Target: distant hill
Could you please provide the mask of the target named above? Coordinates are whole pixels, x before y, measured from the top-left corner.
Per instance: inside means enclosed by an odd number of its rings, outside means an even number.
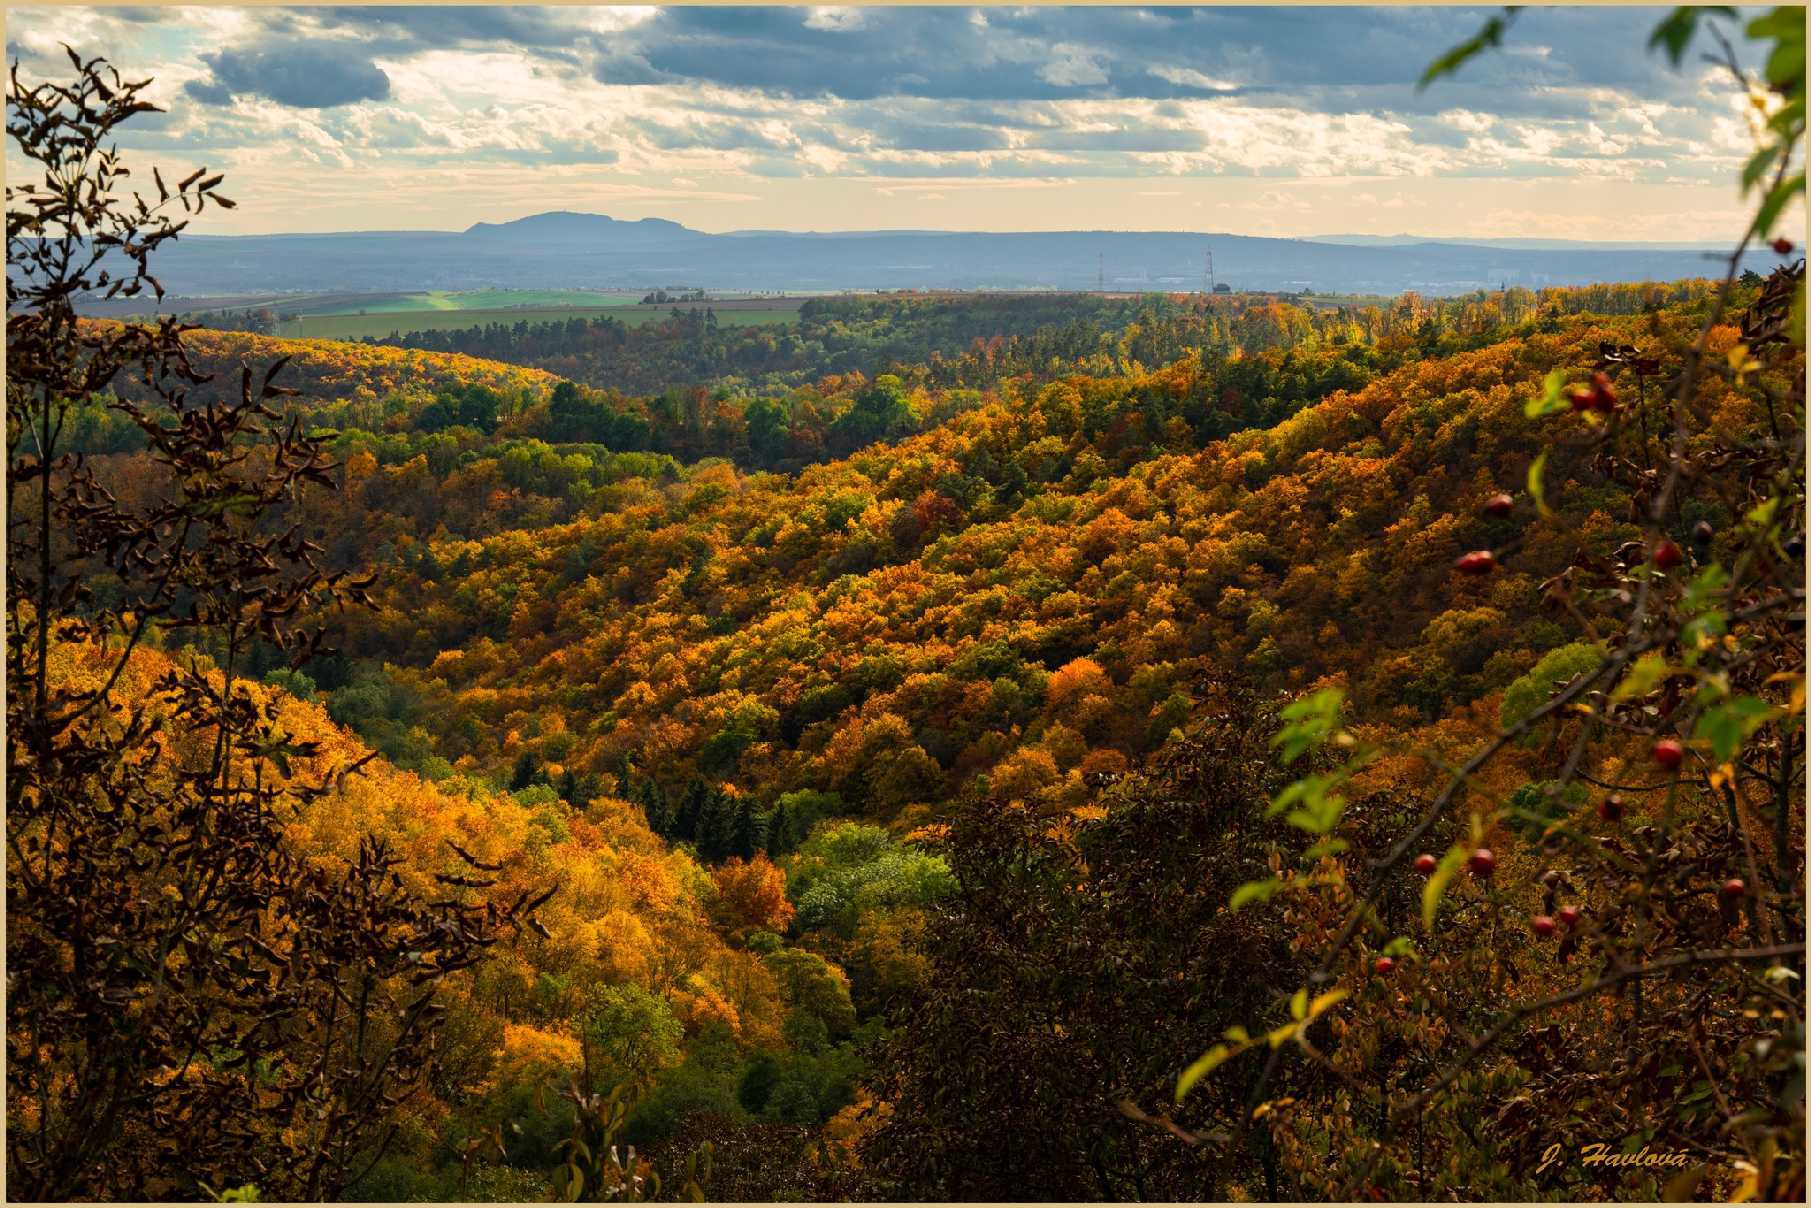
[[[1383,236],[1376,235],[1345,234],[1308,236],[1310,242],[1356,246],[1389,247],[1434,244],[1531,250],[1573,250],[1706,251],[1725,256],[1731,248],[1720,246],[1714,241],[1680,242],[1646,241],[1603,241],[1599,242],[1544,238],[1481,238],[1431,237],[1403,234]]]
[[[171,293],[199,296],[273,292],[595,287],[638,289],[668,286],[813,292],[883,289],[1036,289],[1182,292],[1202,289],[1206,254],[1212,252],[1216,280],[1241,290],[1450,295],[1506,285],[1532,287],[1704,277],[1714,268],[1699,250],[1583,245],[1520,247],[1416,241],[1384,245],[1178,232],[976,232],[910,231],[809,233],[756,231],[711,235],[662,219],[623,221],[600,215],[553,212],[451,232],[382,232],[190,238],[160,253],[159,277]],[[1763,251],[1751,256],[1755,269],[1768,272],[1780,258]]]
[[[632,221],[618,220],[607,216],[564,211],[542,213],[503,223],[475,223],[463,232],[465,238],[498,239],[521,243],[566,242],[582,243],[594,241],[617,245],[648,244],[710,237],[669,220],[650,218]]]

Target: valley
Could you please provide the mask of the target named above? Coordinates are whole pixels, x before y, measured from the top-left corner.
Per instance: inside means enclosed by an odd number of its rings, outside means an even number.
[[[655,996],[634,1008],[677,1021],[625,1135],[678,1154],[703,1129],[716,1138],[718,1186],[751,1198],[854,1187],[853,1149],[817,1151],[815,1175],[777,1173],[756,1156],[765,1145],[895,1145],[871,1110],[877,1081],[921,1036],[914,1014],[955,986],[938,962],[968,847],[960,828],[976,808],[1039,820],[1085,851],[1154,773],[1204,740],[1220,711],[1338,686],[1370,740],[1403,750],[1354,782],[1373,801],[1433,792],[1441,757],[1458,760],[1586,649],[1549,587],[1636,538],[1627,484],[1603,473],[1590,426],[1547,446],[1524,412],[1553,370],[1573,376],[1624,344],[1665,363],[1683,355],[1715,299],[1706,282],[1339,306],[1247,295],[825,298],[770,330],[793,352],[772,393],[739,376],[639,396],[605,384],[718,338],[676,317],[621,347],[585,334],[575,347],[611,352],[578,377],[447,352],[200,330],[186,337],[198,369],[282,360],[303,398],[288,409],[331,443],[335,491],[302,501],[293,518],[322,536],[325,565],[376,572],[375,606],[334,620],[337,651],[292,672],[259,646],[240,662],[314,729],[376,756],[409,806],[350,796],[308,825],[313,850],[364,824],[418,830],[406,817],[461,809],[453,840],[521,884],[577,885],[583,860],[651,860],[681,879],[659,917],[696,929],[684,944],[638,906],[559,894],[543,913],[550,938],[514,956],[518,992],[485,973],[462,1008],[553,1064],[592,1027],[565,985],[645,985]],[[1744,385],[1714,369],[1698,386],[1710,439],[1739,440],[1760,418],[1754,390],[1790,389],[1796,355]],[[130,492],[141,459],[124,433],[77,424],[74,435],[113,490]],[[1478,786],[1512,799],[1543,772],[1535,750],[1508,751]],[[496,1177],[530,1179],[552,1160],[550,1134],[504,1142]],[[1485,581],[1453,574],[1454,559],[1476,546],[1515,550]],[[1736,515],[1708,499],[1686,501],[1675,526],[1726,531]],[[466,1130],[502,1109],[501,1091],[446,1102]],[[414,1175],[360,1185],[361,1195],[420,1194]],[[1710,363],[1724,365],[1738,332],[1713,325]],[[1600,775],[1616,780],[1634,755],[1612,744]],[[1539,507],[1525,492],[1538,457],[1548,485]],[[406,1164],[432,1170],[431,1144]],[[167,658],[211,649],[179,641]]]
[[[6,1192],[29,1202],[1803,1202],[1805,1195],[1806,498],[1803,10],[739,7],[92,8],[8,12]]]

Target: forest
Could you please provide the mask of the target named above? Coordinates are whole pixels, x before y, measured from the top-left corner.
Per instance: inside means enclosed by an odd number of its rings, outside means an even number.
[[[1802,1200],[1804,1194],[1804,264],[1708,279],[1342,303],[1293,294],[900,295],[812,300],[792,323],[731,328],[694,309],[637,328],[600,318],[342,342],[76,316],[76,295],[156,291],[157,250],[230,200],[222,176],[158,176],[110,151],[116,128],[150,111],[142,83],[72,51],[68,80],[10,86],[8,138],[47,183],[8,185],[7,1183],[15,1198],[199,1200]],[[1782,8],[1747,27],[1781,103],[1750,178],[1748,243],[1793,253],[1779,214],[1802,190],[1803,12]],[[1700,19],[1681,9],[1658,42],[1677,60]]]

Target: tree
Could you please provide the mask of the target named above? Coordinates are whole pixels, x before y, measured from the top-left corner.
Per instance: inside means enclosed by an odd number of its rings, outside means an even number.
[[[741,856],[734,856],[711,872],[718,892],[718,907],[724,922],[733,932],[742,933],[759,930],[783,933],[791,923],[795,910],[787,896],[785,874],[764,854],[758,854],[745,862]]]
[[[1079,824],[978,794],[957,807],[943,846],[959,888],[925,912],[926,995],[906,1011],[888,1041],[879,1091],[893,1108],[862,1148],[862,1161],[883,1179],[882,1193],[909,1199],[1137,1199],[1209,1201],[1233,1198],[1234,1187],[1276,1199],[1275,1155],[1263,1147],[1181,1146],[1137,1120],[1166,1112],[1177,1063],[1288,984],[1298,963],[1280,920],[1224,908],[1231,890],[1287,833],[1263,809],[1281,778],[1262,758],[1273,712],[1237,688],[1215,688],[1191,732],[1104,796],[1105,815]]]
[[[1725,324],[1743,253],[1803,191],[1804,11],[1777,9],[1748,23],[1749,37],[1771,43],[1766,82],[1779,101],[1743,181],[1760,201],[1679,363],[1664,367],[1633,345],[1601,344],[1587,366],[1559,367],[1524,409],[1549,435],[1527,478],[1537,509],[1500,553],[1514,560],[1549,521],[1544,484],[1580,474],[1586,460],[1628,490],[1640,534],[1613,551],[1583,549],[1542,591],[1592,639],[1555,649],[1504,695],[1500,731],[1467,759],[1432,757],[1438,788],[1378,841],[1344,791],[1389,761],[1431,754],[1345,725],[1341,690],[1328,686],[1291,704],[1276,739],[1284,764],[1323,750],[1327,761],[1276,797],[1288,823],[1316,841],[1300,862],[1239,886],[1228,903],[1285,903],[1309,959],[1287,1017],[1262,1011],[1201,1054],[1177,1078],[1178,1101],[1237,1078],[1245,1087],[1234,1109],[1213,1118],[1239,1136],[1263,1131],[1287,1153],[1298,1196],[1513,1198],[1531,1185],[1523,1169],[1545,1146],[1551,1112],[1634,1145],[1688,1155],[1675,1175],[1636,1174],[1635,1195],[1675,1197],[1804,1198],[1804,700],[1803,555],[1804,475],[1803,263],[1778,270],[1736,323]],[[1551,732],[1552,773],[1504,794],[1500,768],[1537,726]],[[1678,62],[1701,23],[1730,10],[1676,9],[1652,37]],[[1432,80],[1500,41],[1513,10],[1428,69]],[[1597,1176],[1571,1156],[1540,1188],[1596,1191]],[[1419,927],[1386,907],[1421,881]],[[1754,88],[1719,32],[1720,61],[1751,96]],[[1690,1036],[1691,1066],[1659,1059],[1676,1036]],[[1456,569],[1487,574],[1499,564],[1470,555]],[[1664,369],[1670,389],[1651,401],[1646,379]]]
[[[284,828],[334,787],[294,779],[291,763],[318,754],[318,744],[293,738],[240,677],[259,646],[304,663],[322,636],[293,618],[363,600],[370,583],[320,569],[313,544],[286,510],[299,493],[333,482],[324,443],[273,409],[283,391],[244,367],[237,396],[190,401],[187,390],[207,380],[189,365],[180,323],[97,325],[76,318],[75,298],[162,293],[146,262],[187,225],[171,215],[230,205],[203,169],[170,188],[155,170],[156,200],[126,192],[126,169],[108,143],[121,123],[152,110],[140,82],[72,52],[73,82],[26,86],[11,72],[7,132],[29,172],[7,190],[8,626],[7,637],[8,1185],[29,1198],[198,1198],[250,1182],[276,1198],[332,1198],[380,1155],[399,1125],[397,1107],[429,1078],[444,985],[524,915],[452,899],[429,904],[403,889],[387,845],[369,837],[339,864],[311,862],[285,843]],[[148,489],[122,502],[62,442],[71,409],[99,404],[141,432],[158,470]],[[217,663],[192,650],[135,701],[122,692],[140,645],[153,631],[205,640]],[[128,368],[143,379],[151,398],[138,403],[102,393]]]
[[[896,375],[882,374],[871,385],[856,393],[849,409],[833,425],[831,434],[834,446],[841,451],[852,451],[874,442],[903,434],[911,429],[916,419],[900,379]]]
[[[640,987],[627,985],[606,987],[595,996],[583,1022],[584,1055],[589,1086],[606,1093],[620,1087],[647,1087],[659,1071],[679,1063],[683,1029],[666,1000]]]

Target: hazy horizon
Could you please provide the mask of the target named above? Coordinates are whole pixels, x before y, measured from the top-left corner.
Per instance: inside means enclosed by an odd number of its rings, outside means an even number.
[[[290,234],[385,230],[453,230],[553,210],[667,218],[699,230],[1184,231],[1294,239],[1349,235],[1720,244],[1735,236],[1736,176],[1750,149],[1742,95],[1701,61],[1674,68],[1624,33],[1650,27],[1661,10],[1587,7],[1524,10],[1503,46],[1422,92],[1414,84],[1429,60],[1474,32],[1490,9],[1298,8],[106,8],[10,9],[7,50],[25,77],[58,78],[69,70],[58,43],[110,59],[130,78],[155,77],[151,98],[171,112],[138,118],[121,135],[129,161],[224,170],[239,210],[209,215],[193,234]]]
[[[713,227],[697,225],[660,213],[630,216],[601,211],[558,209],[526,209],[480,218],[460,227],[440,226],[339,228],[319,230],[276,229],[268,231],[226,232],[194,232],[201,237],[252,238],[293,236],[407,234],[461,234],[475,225],[505,225],[551,214],[574,214],[611,219],[620,222],[639,222],[647,219],[677,223],[697,233],[713,235],[773,234],[830,236],[858,234],[1010,234],[1033,233],[1185,234],[1215,237],[1285,239],[1306,242],[1333,242],[1346,239],[1357,240],[1352,246],[1368,246],[1377,242],[1403,240],[1424,242],[1479,243],[1541,242],[1689,248],[1715,248],[1728,241],[1716,238],[1673,240],[1574,240],[1538,235],[1480,235],[1430,234],[1416,231],[1362,232],[1347,231],[1255,234],[1247,232],[1177,227],[1055,227],[1051,228],[889,227],[848,226],[831,228],[798,226]]]

